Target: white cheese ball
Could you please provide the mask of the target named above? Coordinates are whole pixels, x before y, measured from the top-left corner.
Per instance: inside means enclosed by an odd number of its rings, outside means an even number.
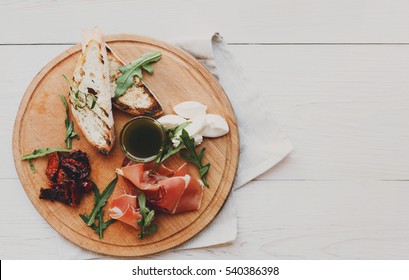
[[[162,124],[165,129],[172,129],[186,122],[187,120],[180,116],[176,115],[165,115],[156,120]]]
[[[175,113],[182,117],[190,119],[193,118],[206,115],[207,106],[195,101],[185,101],[174,106],[173,109]]]
[[[211,114],[207,114],[206,117],[206,122],[204,127],[200,134],[205,137],[209,137],[213,138],[222,136],[228,133],[229,132],[229,128],[227,123],[225,119],[218,115]]]

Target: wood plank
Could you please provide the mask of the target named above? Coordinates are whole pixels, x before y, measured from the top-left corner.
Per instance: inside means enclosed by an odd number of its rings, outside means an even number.
[[[295,146],[295,150],[280,164],[258,179],[264,180],[404,180],[409,178],[406,165],[409,152],[407,126],[405,121],[409,116],[409,46],[364,46],[334,46],[231,46],[231,50],[263,93],[277,121],[281,124]],[[0,128],[0,153],[4,156],[4,160],[0,161],[0,178],[16,178],[11,152],[11,136],[13,124],[18,105],[26,88],[37,72],[52,58],[68,46],[2,46],[0,54],[0,80],[4,102],[0,102],[0,118],[3,122]]]
[[[402,214],[409,211],[407,200],[409,189],[406,182],[351,181],[347,182],[303,182],[252,182],[246,187],[235,192],[239,223],[237,240],[231,244],[219,247],[193,250],[171,251],[150,256],[149,259],[315,259],[409,259],[409,220]],[[45,222],[30,203],[17,179],[0,179],[0,197],[6,197],[0,205],[0,258],[49,259],[106,258],[85,251],[65,240]],[[14,209],[12,216],[9,209]]]
[[[250,49],[243,46],[232,48],[238,59],[262,91],[278,123],[282,125],[295,147],[294,151],[280,164],[259,179],[290,180],[348,180],[352,179],[367,180],[404,180],[409,179],[406,162],[409,155],[407,124],[405,120],[409,119],[409,46],[361,46],[261,46]]]
[[[47,43],[78,42],[81,30],[99,25],[105,33],[133,33],[144,34],[164,39],[195,36],[212,32],[221,32],[229,42],[311,43],[380,42],[409,42],[407,27],[409,23],[409,2],[405,0],[390,1],[386,0],[346,0],[342,1],[330,0],[314,0],[308,1],[288,0],[228,1],[208,0],[204,1],[196,0],[169,1],[165,0],[147,1],[117,1],[107,0],[95,2],[91,0],[55,1],[48,0],[28,1],[3,0],[0,7],[0,43]]]

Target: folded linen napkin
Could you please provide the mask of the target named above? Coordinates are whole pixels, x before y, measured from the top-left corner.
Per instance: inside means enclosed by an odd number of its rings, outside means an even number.
[[[229,98],[233,106],[238,124],[240,140],[240,157],[239,164],[233,188],[235,190],[243,186],[251,180],[255,178],[271,168],[280,161],[292,151],[293,147],[286,135],[282,132],[279,126],[273,119],[269,108],[263,97],[255,85],[237,62],[229,51],[227,45],[220,34],[216,33],[211,37],[211,41],[198,40],[194,40],[176,43],[179,47],[188,52],[193,56],[216,76]]]
[[[292,151],[293,147],[286,135],[282,132],[279,126],[271,117],[270,109],[261,94],[228,50],[228,46],[220,35],[216,33],[208,40],[194,40],[173,42],[179,47],[192,55],[217,78],[228,96],[235,112],[239,130],[240,144],[240,158],[236,176],[232,190],[236,190],[274,166]],[[234,192],[232,192],[226,203],[218,215],[211,224],[190,240],[176,249],[183,249],[198,248],[227,243],[235,240],[237,233],[237,218],[233,198]]]
[[[272,167],[292,151],[293,147],[288,139],[277,124],[271,117],[270,109],[255,85],[251,81],[229,51],[227,45],[221,36],[217,33],[206,40],[180,40],[173,43],[193,56],[217,78],[228,96],[233,106],[238,124],[240,140],[240,155],[239,164],[233,188],[236,190]],[[192,239],[178,247],[174,250],[199,248],[223,244],[234,241],[237,234],[237,218],[232,191],[224,206],[216,217],[208,226]],[[73,245],[67,241],[67,244],[62,245],[64,253],[69,252],[73,253],[67,258],[90,258],[98,255],[82,249]],[[70,245],[73,250],[67,250]],[[259,128],[262,123],[263,129]]]

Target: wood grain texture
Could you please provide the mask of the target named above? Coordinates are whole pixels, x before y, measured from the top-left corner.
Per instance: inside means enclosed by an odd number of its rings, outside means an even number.
[[[409,140],[407,127],[409,99],[409,46],[402,45],[396,46],[375,45],[341,46],[330,45],[328,46],[256,46],[252,48],[252,57],[246,46],[235,46],[234,51],[254,80],[261,88],[276,119],[284,128],[296,149],[280,164],[259,178],[259,180],[325,180],[329,181],[340,180],[409,180],[407,160],[409,156],[409,148],[406,144]],[[263,66],[258,62],[263,59]]]
[[[36,211],[24,193],[12,163],[12,129],[18,106],[26,88],[36,73],[51,59],[69,47],[50,44],[79,42],[78,35],[82,29],[99,25],[107,33],[143,33],[163,39],[193,38],[219,30],[229,43],[242,43],[242,47],[231,44],[230,49],[264,94],[273,114],[293,143],[295,150],[283,162],[235,193],[239,221],[238,238],[232,244],[197,250],[171,250],[146,257],[155,259],[409,259],[408,198],[408,136],[409,46],[408,20],[409,2],[405,0],[318,0],[302,1],[294,0],[220,1],[216,0],[148,1],[91,1],[1,0],[0,19],[1,43],[38,43],[47,45],[21,45],[0,46],[0,84],[2,100],[0,104],[0,259],[101,259],[100,255],[88,253],[61,237]],[[255,46],[260,43],[275,43],[283,45]],[[132,26],[136,8],[141,12]],[[392,43],[398,45],[374,45],[365,43]],[[308,45],[312,43],[330,43],[334,45]],[[108,14],[113,20],[107,23]]]
[[[305,1],[293,0],[262,0],[248,1],[226,0],[180,0],[176,1],[160,0],[151,1],[139,0],[101,0],[97,2],[90,0],[57,1],[47,0],[26,1],[2,0],[0,12],[0,43],[56,43],[79,42],[78,35],[84,28],[91,28],[98,24],[106,34],[123,33],[141,33],[164,39],[174,39],[182,37],[191,38],[198,35],[219,32],[224,35],[229,42],[244,43],[390,43],[409,43],[409,35],[407,31],[409,20],[407,13],[409,6],[407,0],[342,0],[309,0]],[[74,21],[70,15],[75,15]]]
[[[225,117],[231,129],[227,136],[204,141],[207,151],[204,161],[213,163],[208,178],[210,188],[206,189],[200,210],[174,215],[158,215],[157,221],[161,228],[156,234],[143,240],[138,240],[134,229],[121,223],[116,223],[106,230],[103,240],[100,240],[90,228],[86,227],[78,215],[85,212],[89,212],[93,204],[92,196],[88,196],[79,207],[68,207],[62,204],[39,200],[38,196],[41,187],[47,186],[48,180],[44,174],[47,162],[46,158],[34,160],[38,173],[34,174],[30,171],[27,163],[20,160],[22,156],[36,148],[62,146],[65,130],[63,121],[65,112],[59,98],[59,93],[67,91],[61,74],[72,73],[79,56],[80,46],[74,46],[61,54],[44,67],[29,86],[22,100],[15,122],[13,141],[13,149],[16,168],[23,186],[33,205],[54,229],[74,243],[87,249],[104,254],[120,256],[136,256],[149,254],[165,250],[183,243],[195,235],[213,219],[221,208],[231,188],[238,162],[238,133],[233,111],[229,101],[223,90],[214,77],[192,57],[177,48],[150,38],[133,35],[113,35],[106,38],[113,50],[123,59],[128,62],[144,53],[158,49],[163,53],[160,63],[155,64],[155,74],[144,79],[145,82],[161,101],[166,113],[171,113],[173,105],[186,100],[196,100],[209,106],[209,113],[218,113]],[[119,167],[124,157],[117,142],[109,156],[100,155],[85,139],[73,142],[73,149],[79,149],[87,152],[92,168],[91,179],[101,188],[109,183],[114,176],[114,169]],[[117,135],[125,122],[133,116],[115,110],[114,115]],[[167,163],[175,170],[184,161],[180,158],[176,158]],[[117,186],[119,190],[124,183],[121,178]],[[85,138],[80,132],[81,139]]]

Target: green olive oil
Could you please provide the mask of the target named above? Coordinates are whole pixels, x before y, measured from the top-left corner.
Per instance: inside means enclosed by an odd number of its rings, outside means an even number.
[[[131,160],[144,162],[152,160],[158,156],[162,150],[165,139],[165,133],[162,125],[152,118],[146,117],[137,117],[128,122],[123,128],[120,137],[121,147],[127,157],[131,159]]]

